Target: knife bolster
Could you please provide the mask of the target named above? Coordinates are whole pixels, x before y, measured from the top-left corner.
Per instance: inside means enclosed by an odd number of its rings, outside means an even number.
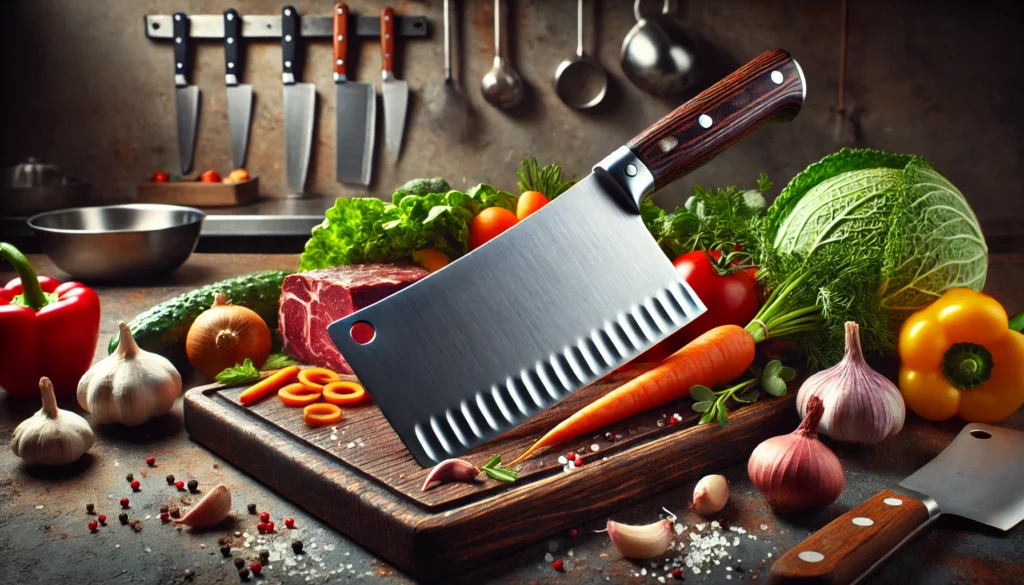
[[[602,160],[594,167],[595,172],[600,169],[606,172],[621,188],[628,195],[632,210],[639,214],[639,206],[642,199],[654,189],[655,185],[654,176],[648,168],[628,146],[622,146]]]

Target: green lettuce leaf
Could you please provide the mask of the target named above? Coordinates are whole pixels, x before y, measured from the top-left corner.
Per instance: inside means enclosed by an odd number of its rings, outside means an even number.
[[[467,191],[467,195],[478,205],[480,210],[491,207],[500,207],[515,212],[518,201],[518,196],[504,191],[498,190],[487,184],[480,184],[471,188]]]

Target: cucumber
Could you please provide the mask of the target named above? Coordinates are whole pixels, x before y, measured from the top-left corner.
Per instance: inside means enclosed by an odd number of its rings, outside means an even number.
[[[235,304],[251,309],[261,316],[273,332],[277,332],[277,312],[283,279],[291,272],[283,270],[272,270],[245,275],[217,282],[186,293],[157,305],[136,316],[128,323],[134,339],[141,349],[163,355],[179,368],[187,364],[185,341],[189,329],[196,318],[213,304],[215,293],[222,292]],[[118,339],[115,335],[108,344],[108,353],[112,353],[118,345]]]

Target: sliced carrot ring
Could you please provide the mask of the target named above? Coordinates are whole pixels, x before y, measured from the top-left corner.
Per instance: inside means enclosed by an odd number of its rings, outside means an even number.
[[[366,399],[367,395],[363,386],[355,382],[343,381],[328,383],[323,389],[323,397],[326,402],[338,405],[354,405],[362,402]]]
[[[291,407],[303,407],[318,402],[321,396],[321,392],[307,387],[301,383],[292,383],[278,391],[278,396],[285,405]]]
[[[335,405],[327,403],[315,403],[305,407],[303,413],[303,420],[310,426],[319,426],[336,423],[342,420],[343,416],[341,408]]]
[[[340,376],[336,373],[326,368],[309,368],[299,372],[298,376],[298,380],[308,388],[321,391],[326,384],[340,380]]]

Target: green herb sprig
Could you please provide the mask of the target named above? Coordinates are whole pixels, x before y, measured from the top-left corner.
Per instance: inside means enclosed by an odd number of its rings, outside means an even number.
[[[793,379],[796,374],[792,368],[786,367],[778,360],[773,360],[767,364],[759,377],[749,379],[732,386],[716,391],[701,385],[692,386],[688,395],[695,401],[691,408],[696,412],[702,414],[699,423],[703,424],[717,421],[721,429],[729,425],[728,413],[729,401],[746,404],[754,403],[759,399],[760,393],[757,389],[758,382],[768,394],[776,397],[784,395],[787,391],[787,382]]]
[[[521,193],[528,191],[537,191],[545,195],[550,201],[573,186],[577,181],[573,178],[567,180],[563,179],[563,168],[557,164],[550,164],[541,168],[535,157],[523,160],[517,173],[518,177],[517,185]]]
[[[219,383],[231,386],[257,381],[262,377],[261,372],[283,368],[297,363],[285,354],[272,354],[268,358],[262,369],[257,369],[251,359],[247,358],[240,364],[227,368],[218,374],[215,379]]]
[[[480,468],[489,478],[507,483],[513,483],[519,478],[520,473],[511,469],[501,465],[501,456],[499,455],[494,457]]]

